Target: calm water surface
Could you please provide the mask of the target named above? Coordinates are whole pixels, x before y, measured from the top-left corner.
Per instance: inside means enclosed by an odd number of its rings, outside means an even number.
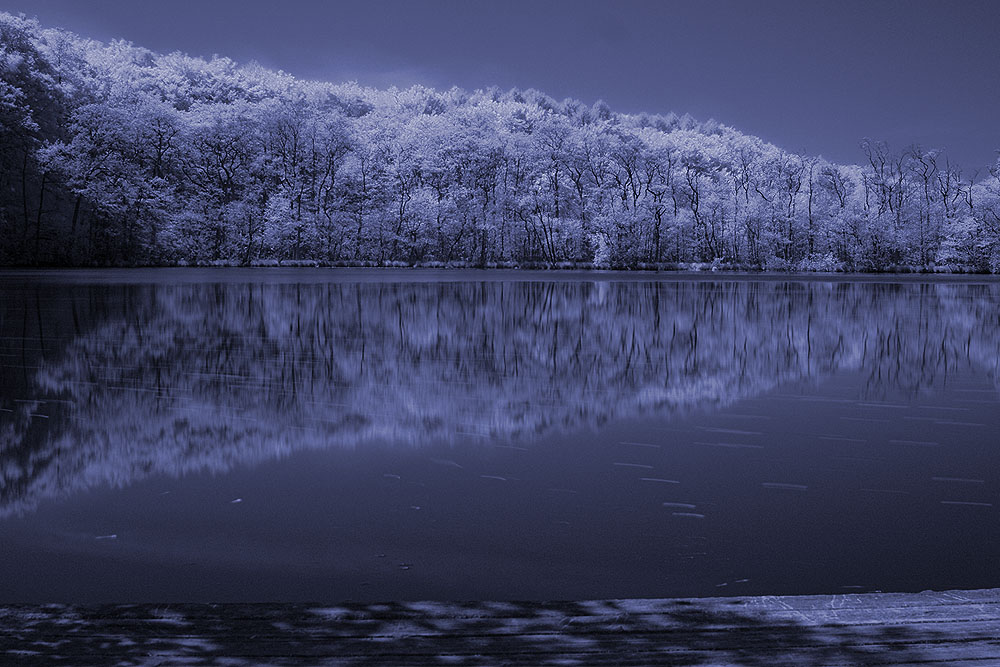
[[[1000,284],[985,282],[711,278],[408,272],[186,270],[0,273],[0,601],[153,601],[463,599],[552,599],[901,591],[1000,586]]]

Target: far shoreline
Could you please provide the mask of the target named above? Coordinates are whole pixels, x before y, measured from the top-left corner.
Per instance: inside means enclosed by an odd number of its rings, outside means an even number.
[[[917,284],[922,283],[984,285],[1000,284],[1000,274],[949,272],[871,272],[765,271],[722,269],[605,269],[576,267],[540,268],[510,268],[398,266],[341,266],[291,265],[245,266],[172,266],[106,267],[0,267],[0,287],[10,287],[14,283],[62,282],[83,283],[245,283],[402,282],[645,282],[799,282]]]

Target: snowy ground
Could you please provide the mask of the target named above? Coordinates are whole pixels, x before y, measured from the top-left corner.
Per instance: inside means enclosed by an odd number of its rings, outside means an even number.
[[[410,603],[315,605],[198,605],[0,606],[0,661],[16,660],[21,664],[559,664],[807,665],[1000,663],[1000,589],[966,591],[822,596],[588,601],[557,603]]]

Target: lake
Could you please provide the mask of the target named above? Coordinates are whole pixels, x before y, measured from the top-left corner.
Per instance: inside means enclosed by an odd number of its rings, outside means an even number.
[[[1000,548],[1000,282],[973,279],[309,269],[166,269],[1,272],[0,282],[0,602],[508,600],[829,593],[996,587]]]

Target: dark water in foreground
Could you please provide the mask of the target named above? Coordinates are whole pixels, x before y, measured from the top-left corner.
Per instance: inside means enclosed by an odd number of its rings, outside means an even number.
[[[524,275],[510,281],[475,273],[199,271],[178,272],[0,273],[0,601],[151,601],[459,599],[558,599],[891,591],[1000,586],[1000,284],[797,280],[558,278]]]

